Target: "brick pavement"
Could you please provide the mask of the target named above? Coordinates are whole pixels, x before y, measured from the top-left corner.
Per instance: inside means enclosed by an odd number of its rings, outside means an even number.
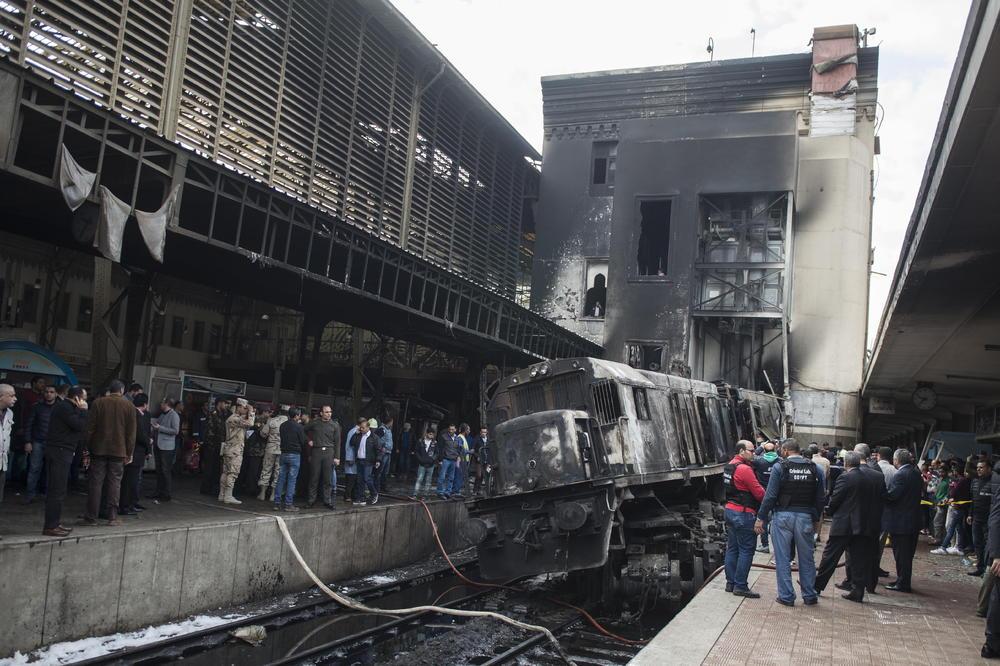
[[[743,600],[702,663],[708,665],[763,664],[867,664],[982,664],[997,663],[981,659],[980,650],[984,640],[984,620],[974,615],[980,579],[965,575],[958,557],[930,555],[926,537],[922,537],[914,564],[913,594],[895,593],[879,588],[878,595],[867,595],[864,604],[848,602],[840,597],[841,591],[832,586],[842,578],[838,572],[816,606],[806,607],[799,598],[794,608],[785,607],[775,602],[776,586],[773,571],[763,571],[752,587],[763,596],[757,600]],[[888,548],[884,554],[883,567],[893,572],[892,552]]]

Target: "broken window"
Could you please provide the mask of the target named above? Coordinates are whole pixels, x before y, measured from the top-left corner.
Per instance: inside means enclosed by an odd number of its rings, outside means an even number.
[[[184,333],[186,327],[184,318],[175,316],[172,320],[172,325],[170,341],[170,346],[177,348],[182,348]]]
[[[652,371],[661,371],[662,365],[663,345],[658,343],[631,342],[627,342],[625,346],[625,362],[633,368]]]
[[[585,294],[583,316],[593,318],[604,319],[606,310],[608,263],[607,259],[588,261],[586,265],[585,286]]]
[[[633,387],[633,394],[637,417],[640,420],[651,420],[647,393],[645,388],[637,387]]]
[[[667,199],[642,200],[639,205],[639,230],[636,247],[637,275],[648,277],[663,277],[667,276],[670,236],[671,201]]]
[[[593,143],[592,150],[590,192],[591,196],[610,196],[613,192],[615,181],[617,150],[617,141],[599,141]]]

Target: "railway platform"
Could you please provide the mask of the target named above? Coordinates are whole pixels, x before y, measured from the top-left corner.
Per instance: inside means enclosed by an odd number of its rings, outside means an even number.
[[[9,490],[0,508],[0,598],[10,601],[0,607],[0,658],[56,642],[131,630],[205,611],[306,590],[312,585],[281,536],[274,515],[285,517],[292,538],[308,563],[325,582],[368,575],[421,560],[438,550],[426,513],[419,503],[384,497],[375,506],[337,504],[337,509],[304,509],[298,514],[274,513],[270,503],[249,499],[241,505],[224,505],[198,492],[199,478],[176,478],[174,499],[168,503],[146,502],[147,510],[136,516],[123,516],[124,526],[75,526],[72,536],[60,539],[41,536],[45,501],[23,505],[19,496]],[[462,502],[436,500],[427,503],[447,549],[460,546],[459,528],[467,513]],[[71,493],[66,500],[62,522],[73,526],[87,498]],[[152,490],[153,479],[147,474],[144,490]]]
[[[913,594],[890,592],[879,586],[877,595],[866,595],[863,605],[841,599],[842,591],[831,585],[843,577],[838,572],[816,606],[804,606],[799,598],[791,609],[777,603],[774,571],[754,568],[749,575],[752,589],[761,594],[761,599],[743,599],[724,592],[724,575],[717,576],[630,662],[633,666],[650,666],[664,663],[707,666],[818,664],[992,664],[980,657],[985,620],[975,616],[980,579],[966,574],[957,557],[930,555],[927,537],[922,537],[914,563]],[[886,549],[882,563],[883,568],[893,571],[892,553]],[[757,554],[755,563],[772,563],[770,556]]]

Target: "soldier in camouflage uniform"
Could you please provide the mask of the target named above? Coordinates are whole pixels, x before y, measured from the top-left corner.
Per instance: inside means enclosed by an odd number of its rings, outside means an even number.
[[[225,422],[229,415],[229,400],[220,396],[215,402],[215,410],[209,414],[206,425],[200,453],[200,460],[202,468],[203,478],[200,490],[201,494],[214,495],[219,494],[220,466],[221,447],[226,435]]]
[[[281,455],[279,430],[281,425],[288,420],[287,412],[289,407],[283,404],[280,409],[280,413],[271,418],[261,429],[261,435],[267,438],[267,442],[264,454],[261,472],[258,483],[259,489],[258,500],[266,500],[269,489],[275,485],[277,480],[279,461]]]
[[[255,415],[245,399],[238,398],[236,407],[233,414],[226,421],[226,437],[222,447],[222,473],[220,481],[220,491],[219,500],[229,504],[239,504],[243,503],[233,497],[233,489],[242,464],[246,434],[247,429],[253,427]]]

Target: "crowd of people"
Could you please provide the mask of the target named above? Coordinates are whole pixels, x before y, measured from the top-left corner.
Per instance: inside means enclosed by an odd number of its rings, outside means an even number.
[[[1000,586],[994,582],[1000,573],[1000,466],[994,467],[988,453],[918,464],[910,450],[882,447],[873,452],[867,444],[859,443],[851,450],[840,450],[813,442],[804,453],[793,438],[776,443],[759,438],[757,445],[747,440],[738,441],[733,459],[724,468],[727,545],[725,560],[726,591],[738,596],[760,598],[747,584],[754,552],[773,553],[778,604],[794,607],[796,594],[792,579],[792,565],[797,564],[799,589],[804,605],[816,605],[844,558],[844,578],[834,586],[843,591],[842,598],[862,604],[866,593],[875,594],[880,579],[891,575],[880,567],[886,547],[891,547],[896,577],[882,587],[893,592],[913,593],[913,562],[920,534],[931,537],[935,556],[961,556],[970,576],[982,577],[977,615],[987,618],[983,658],[1000,658]],[[829,519],[828,535],[817,565],[815,555],[825,517]]]
[[[474,438],[468,424],[429,425],[418,439],[409,423],[403,423],[394,442],[395,418],[359,417],[345,435],[331,405],[322,405],[313,415],[298,407],[262,405],[259,411],[244,398],[217,397],[209,404],[188,407],[168,396],[153,405],[141,385],[112,381],[99,398],[90,402],[87,390],[79,386],[53,386],[36,377],[30,390],[19,393],[9,384],[0,384],[0,502],[7,478],[19,467],[25,484],[22,502],[29,505],[45,495],[44,536],[67,537],[74,529],[63,522],[62,509],[67,493],[74,490],[88,497],[79,525],[121,524],[121,518],[147,510],[145,498],[158,505],[172,501],[176,474],[201,475],[200,491],[225,504],[238,505],[250,497],[270,503],[276,511],[298,512],[296,497],[304,498],[307,509],[321,504],[335,510],[340,478],[346,504],[376,504],[389,483],[397,483],[397,492],[412,497],[464,498],[466,492],[481,493],[490,478],[488,431],[484,426]],[[155,470],[155,491],[143,499],[141,474],[150,464]]]

